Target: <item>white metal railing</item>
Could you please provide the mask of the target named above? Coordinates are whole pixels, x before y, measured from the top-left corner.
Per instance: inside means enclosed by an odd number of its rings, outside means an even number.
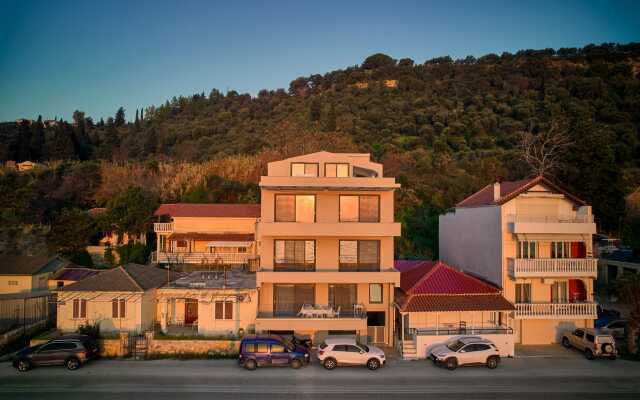
[[[154,223],[154,231],[157,232],[173,232],[173,223]]]
[[[589,214],[577,214],[555,215],[532,215],[510,214],[507,217],[507,222],[514,223],[594,223],[593,215]]]
[[[152,262],[164,264],[200,264],[223,265],[246,265],[253,264],[258,262],[258,256],[248,253],[217,253],[195,252],[188,253],[172,252],[155,252],[152,255]]]
[[[556,276],[560,275],[567,276],[597,276],[597,259],[593,258],[536,258],[532,259],[514,258],[510,258],[509,261],[510,272],[513,277],[542,276]]]
[[[565,318],[569,318],[573,317],[578,318],[597,318],[597,304],[589,302],[587,303],[516,303],[516,318],[535,318],[544,319]]]

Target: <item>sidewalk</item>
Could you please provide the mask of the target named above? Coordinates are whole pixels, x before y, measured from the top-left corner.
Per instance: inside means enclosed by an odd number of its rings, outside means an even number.
[[[576,351],[562,347],[560,344],[546,345],[523,345],[515,344],[515,358],[579,358],[583,355]]]

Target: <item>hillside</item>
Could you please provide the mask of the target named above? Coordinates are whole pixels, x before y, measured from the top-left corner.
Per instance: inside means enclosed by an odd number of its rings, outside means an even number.
[[[77,111],[74,124],[60,123],[47,129],[37,122],[0,124],[0,160],[104,160],[91,166],[96,181],[78,195],[72,185],[54,206],[43,206],[36,193],[44,193],[39,185],[61,184],[80,164],[71,164],[53,173],[33,173],[31,178],[2,175],[0,188],[23,190],[18,194],[0,194],[0,205],[3,217],[27,223],[47,223],[63,208],[105,205],[109,189],[104,182],[117,182],[116,187],[144,186],[162,200],[211,201],[216,200],[257,201],[256,180],[267,161],[290,155],[319,150],[371,152],[376,160],[384,162],[387,174],[397,176],[403,186],[398,197],[397,218],[404,223],[404,236],[397,247],[400,256],[432,256],[437,245],[437,214],[493,179],[518,179],[533,173],[523,161],[519,146],[525,131],[535,135],[554,129],[567,136],[569,144],[552,175],[580,197],[591,203],[602,230],[618,234],[625,223],[625,197],[640,186],[639,153],[640,111],[640,44],[614,45],[607,44],[579,49],[531,50],[455,60],[445,56],[418,64],[409,59],[395,60],[381,53],[367,58],[361,65],[293,80],[288,90],[262,91],[255,97],[231,91],[225,94],[216,91],[175,98],[160,106],[147,108],[131,122],[126,122],[123,109],[109,121],[94,121]],[[160,182],[170,179],[182,181],[182,186],[172,191],[165,190]],[[125,174],[112,177],[119,167],[139,171]],[[193,171],[206,171],[201,177]]]

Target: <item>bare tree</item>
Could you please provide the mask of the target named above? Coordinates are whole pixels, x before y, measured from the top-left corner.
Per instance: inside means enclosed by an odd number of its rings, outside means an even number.
[[[564,130],[560,129],[557,124],[552,124],[549,130],[535,134],[530,131],[522,134],[520,146],[520,151],[524,160],[529,166],[533,173],[537,175],[551,174],[562,165],[562,159],[566,151],[573,143],[567,136]]]

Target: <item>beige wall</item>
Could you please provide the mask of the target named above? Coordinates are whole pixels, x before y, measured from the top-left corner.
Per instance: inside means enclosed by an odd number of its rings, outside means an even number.
[[[152,323],[155,316],[153,311],[154,309],[155,297],[152,290],[144,293],[122,292],[59,292],[57,311],[57,328],[66,332],[76,331],[79,326],[83,325],[100,323],[100,330],[106,332],[124,331],[131,332],[141,332],[152,328]],[[127,300],[125,318],[112,318],[112,301],[115,298]],[[87,313],[86,318],[73,318],[73,299],[87,299]]]
[[[29,291],[44,290],[48,288],[48,280],[50,273],[42,273],[44,274],[30,275],[0,275],[0,294],[9,293],[27,292]]]
[[[228,218],[206,217],[173,217],[174,232],[181,233],[191,232],[212,233],[255,233],[256,218]]]
[[[530,345],[539,345],[559,343],[564,332],[571,331],[576,328],[585,327],[593,327],[593,320],[522,320],[516,321],[516,335],[519,339],[520,343]]]
[[[324,163],[350,163],[350,171],[352,171],[354,165],[376,171],[381,178],[383,174],[383,168],[382,164],[376,163],[370,161],[370,155],[365,153],[339,153],[319,152],[290,158],[283,160],[272,162],[268,164],[268,175],[271,176],[283,177],[290,176],[290,168],[291,163],[300,162],[319,163],[318,176],[324,177]]]

